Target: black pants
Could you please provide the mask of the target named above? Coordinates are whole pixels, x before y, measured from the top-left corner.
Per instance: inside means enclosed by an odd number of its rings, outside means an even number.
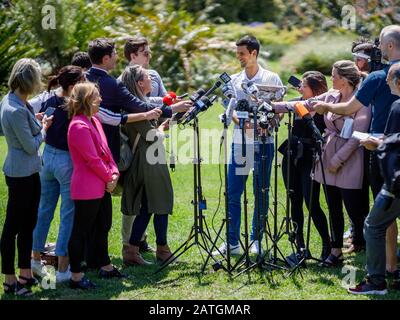
[[[291,215],[293,220],[297,225],[296,241],[299,248],[304,248],[305,246],[303,231],[304,222],[303,201],[305,201],[308,211],[311,212],[311,217],[316,228],[320,235],[323,246],[330,246],[330,240],[327,221],[319,203],[320,184],[314,181],[312,203],[310,208],[311,184],[312,181],[310,175],[312,168],[312,151],[304,149],[304,154],[303,158],[299,159],[296,164],[291,159],[290,176],[290,187]],[[282,161],[282,173],[284,180],[285,186],[287,189],[287,158],[285,155]]]
[[[369,173],[369,181],[371,186],[371,190],[373,194],[374,200],[382,188],[384,183],[383,178],[381,174],[379,166],[379,161],[376,152],[372,151],[374,152],[370,152]]]
[[[344,221],[343,202],[348,214],[353,224],[353,245],[365,245],[365,240],[363,234],[363,227],[365,218],[368,213],[368,207],[365,203],[365,198],[363,198],[363,189],[344,189],[333,186],[326,185],[329,201],[329,213],[331,217],[332,229],[332,241],[331,239],[332,248],[343,248]]]
[[[18,259],[18,268],[23,269],[31,269],[31,256],[33,237],[33,231],[36,225],[41,192],[40,175],[37,173],[27,177],[5,177],[8,188],[8,197],[6,217],[2,233],[0,246],[2,266],[2,274],[11,275],[15,274],[14,264],[15,262],[15,241],[17,237]]]
[[[145,192],[143,190],[142,203],[140,213],[135,219],[132,226],[132,230],[130,240],[130,244],[135,246],[139,246],[141,240],[144,233],[145,232],[150,221],[151,215],[148,210],[147,199]],[[154,228],[156,236],[156,241],[157,245],[162,246],[167,245],[168,214],[155,214],[153,220]]]
[[[93,245],[90,250],[93,250],[93,256],[96,257],[96,265],[102,267],[111,263],[108,252],[108,234],[111,228],[112,222],[112,202],[110,193],[106,192],[102,199],[84,200],[75,200],[75,215],[73,228],[68,247],[70,262],[71,272],[77,273],[81,272],[81,264],[84,259],[85,251],[85,243],[90,233],[93,232]]]

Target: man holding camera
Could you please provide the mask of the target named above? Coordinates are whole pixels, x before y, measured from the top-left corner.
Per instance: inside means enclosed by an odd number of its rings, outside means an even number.
[[[236,115],[233,115],[233,120],[235,124],[231,159],[228,170],[228,208],[230,219],[229,245],[231,254],[240,254],[240,248],[241,199],[250,169],[256,163],[255,169],[259,173],[254,178],[254,193],[258,192],[258,207],[268,209],[268,193],[270,182],[271,170],[274,150],[273,137],[269,135],[266,139],[265,150],[265,157],[263,161],[260,150],[262,146],[253,136],[253,124],[251,124],[249,119],[245,120],[244,127],[246,133],[244,148],[247,150],[245,156],[242,155],[242,135],[240,127],[240,121]],[[239,73],[232,76],[232,82],[237,100],[246,99],[252,105],[250,97],[246,95],[242,88],[242,84],[245,85],[250,81],[256,84],[271,86],[282,86],[282,83],[278,75],[261,67],[257,60],[260,49],[260,43],[255,37],[247,35],[236,42],[236,56],[244,70]],[[262,232],[262,219],[258,220],[258,213],[255,208],[254,213],[250,239],[252,243],[250,250],[251,253],[257,254],[261,245],[258,240],[259,232]],[[221,247],[212,254],[216,255],[220,253],[225,254],[227,251],[227,244],[223,243]],[[266,185],[265,196],[266,201],[262,204],[262,183],[263,179]],[[264,161],[265,167],[265,173],[262,178],[262,165]],[[259,187],[256,191],[255,185],[256,179]],[[257,225],[260,227],[257,231]]]
[[[385,237],[386,229],[391,225],[396,222],[396,218],[400,216],[400,198],[396,197],[391,191],[390,186],[386,183],[382,188],[375,200],[374,205],[365,222],[364,227],[364,233],[367,245],[367,267],[368,275],[365,280],[354,288],[350,288],[349,292],[355,294],[386,294],[385,267]],[[361,140],[361,144],[369,150],[376,150],[386,137],[396,133],[400,133],[400,98],[392,104],[391,109],[384,133],[384,137],[378,138],[371,136],[367,139]],[[392,93],[400,97],[400,64],[398,63],[391,66],[387,78],[387,82],[390,87]],[[400,289],[399,270],[396,270],[397,276],[393,278],[392,289]]]
[[[334,105],[320,102],[314,106],[316,111],[321,114],[328,112],[344,115],[349,115],[359,110],[363,105],[367,106],[371,105],[373,115],[370,129],[370,133],[375,136],[382,136],[385,128],[390,109],[392,104],[398,97],[392,94],[389,85],[385,82],[390,66],[400,61],[400,26],[392,25],[382,29],[380,36],[380,47],[383,59],[389,61],[389,65],[381,70],[370,73],[368,77],[363,82],[360,88],[354,97],[348,102]],[[397,273],[397,258],[396,254],[397,242],[397,226],[395,222],[387,229],[387,242],[386,246],[387,258],[387,270],[396,277]],[[370,161],[370,172],[369,176],[374,199],[378,196],[383,184],[383,179],[380,173],[378,158],[376,152],[371,152]]]

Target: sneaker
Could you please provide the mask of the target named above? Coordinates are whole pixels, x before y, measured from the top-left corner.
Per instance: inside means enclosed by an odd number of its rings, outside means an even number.
[[[367,278],[364,280],[354,288],[350,288],[349,287],[348,292],[354,294],[377,295],[383,295],[387,294],[387,288],[386,281],[385,281],[378,285],[374,284]]]
[[[67,271],[64,272],[56,271],[56,283],[60,283],[69,281],[71,278],[71,272],[68,267]]]
[[[218,250],[213,251],[212,254],[214,256],[221,255],[221,254],[225,255],[227,252],[227,247],[226,243],[223,243],[218,249]],[[239,255],[240,253],[240,248],[239,244],[237,245],[230,245],[230,254],[233,255]]]
[[[250,247],[250,253],[253,254],[258,254],[259,252],[259,242],[258,240],[254,240],[253,244]],[[263,250],[261,245],[261,249],[260,253],[263,254]]]
[[[44,261],[38,261],[31,259],[31,269],[34,276],[41,278],[43,278],[49,275],[49,274],[45,265],[43,262]]]
[[[352,231],[350,227],[345,233],[344,231],[343,238],[343,239],[347,239],[352,237]]]

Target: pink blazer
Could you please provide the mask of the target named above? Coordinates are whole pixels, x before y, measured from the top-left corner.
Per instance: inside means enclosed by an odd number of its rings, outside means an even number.
[[[85,200],[98,199],[103,197],[106,189],[107,182],[112,181],[112,174],[119,174],[117,166],[114,161],[108,146],[106,138],[100,122],[93,116],[90,121],[85,115],[78,115],[73,117],[70,123],[68,131],[68,143],[73,165],[73,172],[71,180],[71,198],[74,200]]]

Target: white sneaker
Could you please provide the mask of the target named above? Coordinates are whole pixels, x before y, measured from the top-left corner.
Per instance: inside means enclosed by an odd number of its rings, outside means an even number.
[[[250,253],[253,254],[257,254],[259,253],[258,249],[259,251],[259,244],[258,240],[254,240],[254,241],[250,248]],[[263,254],[263,250],[261,246],[261,254]]]
[[[48,276],[47,268],[46,267],[42,261],[38,261],[31,259],[31,267],[33,275],[37,277],[42,278]]]
[[[59,283],[69,281],[71,278],[71,272],[68,267],[67,271],[63,272],[56,271],[56,282]]]
[[[215,256],[222,254],[225,255],[227,252],[227,244],[225,242],[218,248],[219,249],[214,251],[213,250],[212,255]],[[239,255],[240,253],[240,246],[239,244],[235,246],[231,245],[230,246],[230,254],[233,255]]]

